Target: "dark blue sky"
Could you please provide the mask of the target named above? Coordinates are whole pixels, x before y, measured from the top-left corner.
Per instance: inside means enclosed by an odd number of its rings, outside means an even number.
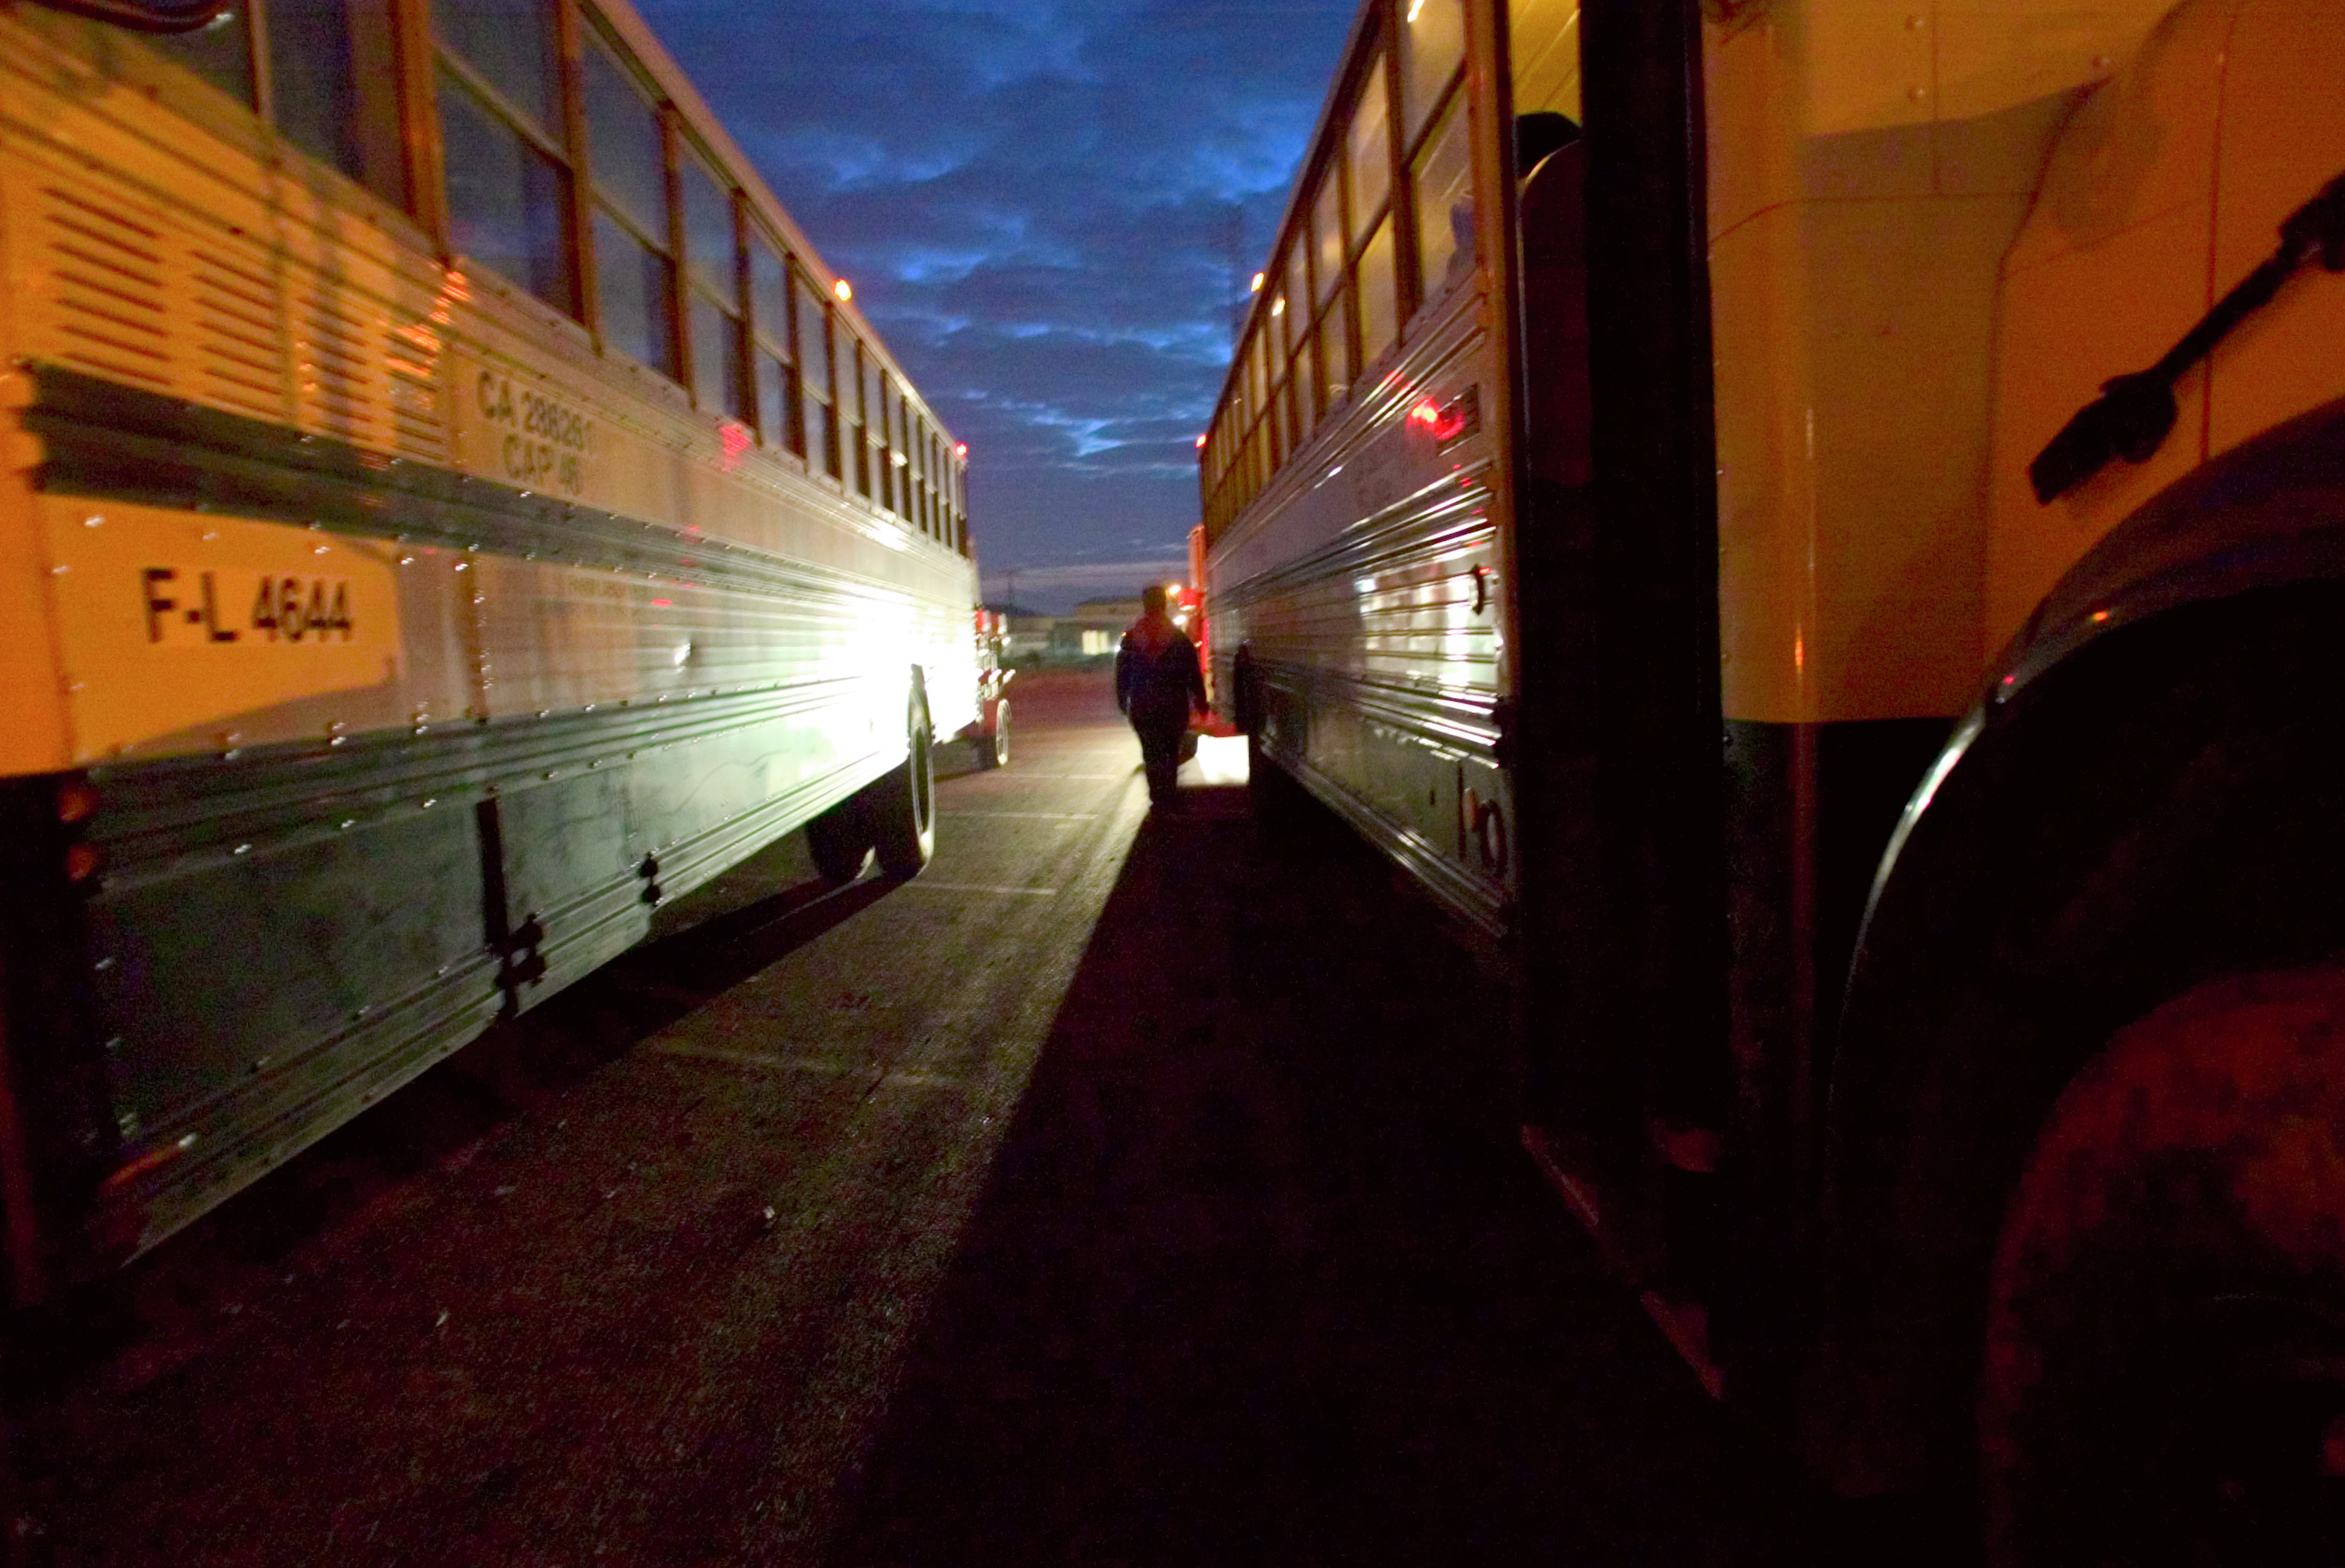
[[[856,285],[858,301],[942,419],[970,446],[972,523],[989,598],[1015,567],[1020,602],[1051,608],[1099,592],[1128,592],[1182,556],[1197,512],[1193,439],[1205,424],[1228,358],[1233,218],[1245,273],[1260,266],[1355,7],[1351,0],[1269,0],[1260,5],[1145,0],[637,0],[645,16],[826,260]]]

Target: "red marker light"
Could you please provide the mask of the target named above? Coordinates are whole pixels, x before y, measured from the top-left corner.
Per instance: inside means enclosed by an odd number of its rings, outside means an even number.
[[[1439,418],[1439,408],[1429,399],[1422,399],[1413,407],[1407,416],[1410,422],[1430,427],[1436,425]]]
[[[959,458],[966,458],[969,451],[967,443],[957,443],[954,449],[955,455]]]
[[[86,780],[68,780],[58,788],[56,804],[59,821],[69,824],[85,820],[96,812],[98,803],[96,792]]]
[[[1205,447],[1207,441],[1207,435],[1200,434],[1195,437],[1194,444],[1196,449],[1201,451]]]

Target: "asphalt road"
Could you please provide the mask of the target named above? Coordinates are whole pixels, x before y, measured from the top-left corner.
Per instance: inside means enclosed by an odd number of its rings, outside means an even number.
[[[1099,676],[1021,677],[1013,766],[943,780],[939,857],[919,880],[824,892],[795,836],[664,918],[682,928],[496,1032],[11,1347],[16,1449],[28,1506],[61,1563],[863,1564],[1769,1563],[1814,1561],[1807,1506],[1774,1453],[1706,1400],[1538,1180],[1506,1115],[1495,983],[1487,958],[1333,823],[1310,809],[1257,824],[1239,787],[1200,785],[1179,813],[1148,815],[1136,748]]]

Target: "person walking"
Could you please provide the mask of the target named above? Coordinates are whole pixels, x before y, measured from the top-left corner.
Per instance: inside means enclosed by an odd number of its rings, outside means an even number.
[[[1174,804],[1179,753],[1193,708],[1201,713],[1207,708],[1199,655],[1194,644],[1170,620],[1165,588],[1153,583],[1142,591],[1142,614],[1123,635],[1116,659],[1116,701],[1139,736],[1152,804],[1163,808]]]

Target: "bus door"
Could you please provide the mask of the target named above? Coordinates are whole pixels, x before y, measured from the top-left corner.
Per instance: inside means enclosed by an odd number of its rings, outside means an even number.
[[[1676,1233],[1705,1214],[1731,1080],[1725,1056],[1723,879],[1721,844],[1716,523],[1711,447],[1698,36],[1691,7],[1509,0],[1508,45],[1518,177],[1515,209],[1518,678],[1515,755],[1521,813],[1526,1139],[1621,1263],[1644,1282],[1697,1296],[1710,1238]]]

